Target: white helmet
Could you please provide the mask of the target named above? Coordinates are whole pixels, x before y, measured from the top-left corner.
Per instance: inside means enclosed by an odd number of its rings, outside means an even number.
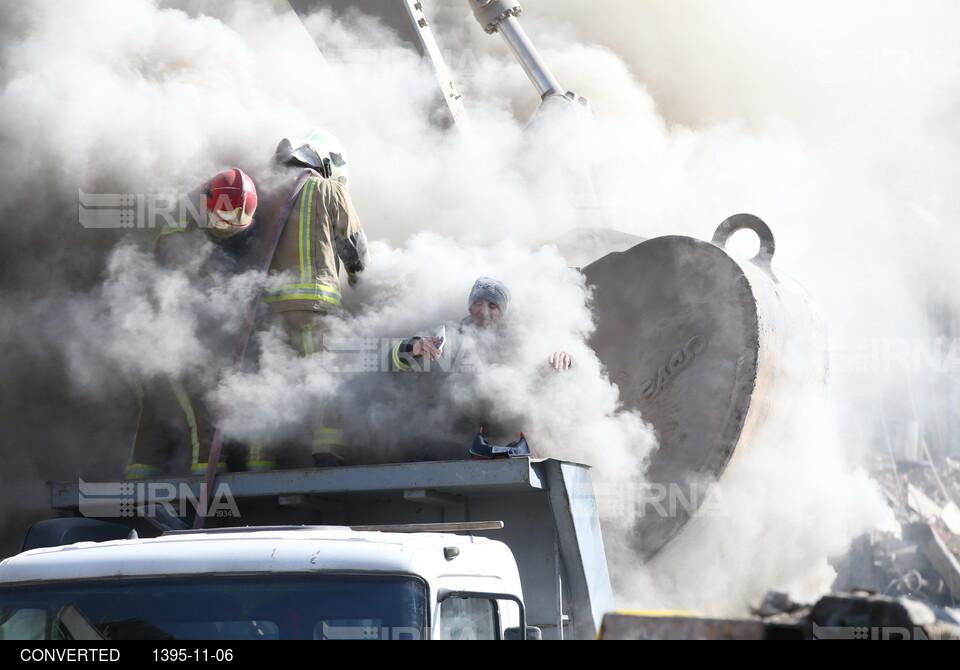
[[[316,170],[325,177],[347,184],[348,170],[346,158],[341,144],[335,136],[321,129],[316,129],[301,139],[295,139],[283,138],[276,149],[275,159],[278,163],[288,165],[302,165]]]

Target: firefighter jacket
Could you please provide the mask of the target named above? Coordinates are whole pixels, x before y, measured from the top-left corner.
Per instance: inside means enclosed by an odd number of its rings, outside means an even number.
[[[348,191],[342,183],[316,175],[309,178],[304,185],[283,225],[270,266],[270,279],[265,288],[262,299],[271,312],[306,311],[331,313],[341,310],[340,269],[344,265],[352,284],[365,268],[369,258],[366,237]]]
[[[183,220],[164,224],[152,244],[151,249],[162,266],[169,268],[178,268],[194,279],[200,280],[201,285],[212,286],[252,267],[254,252],[258,243],[258,227],[254,226],[229,238],[221,239],[211,236],[192,221]]]
[[[202,399],[207,387],[197,375],[185,374],[179,377],[168,375],[158,378],[141,380],[138,386],[139,416],[126,471],[127,479],[161,475],[171,470],[193,474],[202,473],[206,468],[215,427],[215,414]],[[158,233],[150,247],[161,266],[182,271],[190,277],[193,290],[208,291],[222,287],[229,277],[251,267],[258,242],[256,225],[229,238],[215,238],[199,225],[195,206],[193,212],[188,208],[180,208],[187,215],[160,222]],[[201,322],[197,330],[208,335],[206,346],[216,354],[226,357],[234,344],[233,338],[220,333],[216,323],[202,324],[205,315],[197,314]],[[208,337],[217,334],[214,341]]]

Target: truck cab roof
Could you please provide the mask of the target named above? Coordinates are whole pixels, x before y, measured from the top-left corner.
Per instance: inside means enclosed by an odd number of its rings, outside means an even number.
[[[420,532],[416,533],[361,531],[335,526],[282,526],[173,531],[154,538],[135,538],[102,542],[81,542],[69,545],[34,549],[0,561],[0,584],[61,579],[94,579],[110,577],[278,572],[353,571],[420,574],[430,581],[450,572],[472,574],[505,581],[519,589],[519,580],[510,551],[503,543],[488,538],[445,533]]]

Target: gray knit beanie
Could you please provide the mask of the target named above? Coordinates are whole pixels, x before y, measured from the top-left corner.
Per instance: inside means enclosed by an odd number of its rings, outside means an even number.
[[[480,277],[475,282],[469,295],[468,310],[478,301],[483,300],[487,300],[497,305],[501,313],[505,313],[510,299],[510,293],[506,286],[498,280],[487,277]]]

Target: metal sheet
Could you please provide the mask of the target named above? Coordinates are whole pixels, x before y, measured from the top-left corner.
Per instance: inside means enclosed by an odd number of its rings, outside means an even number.
[[[522,493],[532,488],[541,489],[545,486],[536,466],[537,461],[526,457],[492,461],[470,460],[429,463],[408,463],[335,468],[228,473],[217,477],[214,487],[225,487],[235,499],[304,495],[324,495],[344,493],[368,493],[428,489],[456,495]],[[166,500],[180,501],[186,490],[199,497],[202,477],[189,476],[127,482],[130,493],[120,494],[117,483],[61,482],[50,485],[52,509],[77,510],[85,499],[88,505],[94,496],[106,496],[113,505],[121,498],[143,504],[158,496]]]

